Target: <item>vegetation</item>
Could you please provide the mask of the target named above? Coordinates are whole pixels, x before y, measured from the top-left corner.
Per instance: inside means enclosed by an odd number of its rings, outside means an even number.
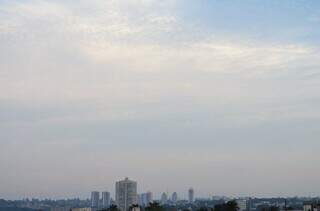
[[[197,210],[200,211],[213,211],[213,209],[208,207],[201,207]]]
[[[214,210],[215,211],[238,211],[239,209],[237,202],[234,200],[230,201],[226,202],[228,203],[218,204],[220,205],[215,205]]]
[[[149,203],[149,204],[145,209],[145,211],[164,211],[164,208],[157,202],[153,202]]]
[[[117,205],[112,204],[112,206],[111,204],[109,208],[100,209],[99,211],[120,211],[120,209],[118,209]]]
[[[133,208],[139,208],[141,207],[137,204],[134,204],[130,206],[129,209],[131,211],[135,209]]]

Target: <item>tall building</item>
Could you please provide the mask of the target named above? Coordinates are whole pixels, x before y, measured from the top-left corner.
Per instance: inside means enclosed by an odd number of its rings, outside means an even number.
[[[176,203],[178,200],[178,196],[176,192],[175,191],[172,195],[172,198],[171,199],[173,203]]]
[[[167,204],[168,198],[167,194],[164,192],[163,194],[162,192],[161,199],[161,204]]]
[[[108,192],[102,192],[102,208],[108,208],[110,205],[110,193]]]
[[[91,207],[94,208],[98,208],[99,206],[99,192],[95,191],[91,192]]]
[[[247,211],[251,211],[252,204],[252,200],[253,199],[249,198],[247,200]]]
[[[151,204],[152,200],[152,193],[150,192],[145,192],[147,193],[143,193],[139,194],[138,199],[139,199],[138,201],[139,205],[144,206],[148,206],[150,202]]]
[[[189,203],[193,203],[194,201],[194,192],[193,188],[190,188],[188,191],[188,201]]]
[[[137,204],[137,182],[129,180],[130,179],[126,178],[124,180],[116,182],[116,203],[119,208],[121,211],[125,211],[129,210],[129,207],[134,204]]]
[[[143,198],[142,194],[137,194],[137,201],[139,206],[143,206]]]
[[[148,191],[146,194],[146,205],[149,205],[152,201],[153,203],[153,197],[152,192]]]

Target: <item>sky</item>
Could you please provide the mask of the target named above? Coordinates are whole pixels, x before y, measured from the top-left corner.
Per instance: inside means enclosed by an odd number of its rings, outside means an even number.
[[[320,2],[316,0],[224,0],[23,0],[0,0],[0,198],[10,199],[31,198],[58,198],[89,197],[92,190],[108,190],[114,193],[114,182],[126,177],[138,181],[138,192],[152,191],[157,198],[163,192],[177,192],[180,198],[186,197],[188,188],[194,187],[196,197],[208,197],[213,195],[242,196],[320,196],[320,190],[320,139]]]

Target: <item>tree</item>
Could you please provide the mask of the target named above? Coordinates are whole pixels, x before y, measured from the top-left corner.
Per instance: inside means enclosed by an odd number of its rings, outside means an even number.
[[[223,211],[223,205],[225,204],[218,204],[214,206],[214,211]]]
[[[130,211],[134,210],[134,208],[139,208],[141,207],[137,204],[132,204],[129,208]]]
[[[226,202],[228,203],[219,204],[214,206],[214,211],[238,211],[239,209],[237,202],[234,200],[230,201]]]
[[[200,211],[212,211],[212,208],[206,207],[201,207],[197,210]]]
[[[234,200],[230,200],[232,201],[228,201],[225,205],[226,205],[226,211],[238,211],[239,209],[237,202]]]
[[[149,205],[144,209],[147,211],[162,211],[164,210],[162,206],[157,202],[153,202],[149,203]]]
[[[111,206],[110,204],[110,207],[102,211],[120,211],[117,206],[117,205],[112,204]]]

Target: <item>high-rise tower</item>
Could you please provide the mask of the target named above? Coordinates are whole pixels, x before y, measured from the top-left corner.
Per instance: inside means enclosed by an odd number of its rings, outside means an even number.
[[[98,191],[95,191],[91,192],[91,207],[94,208],[98,208],[99,206],[99,193]]]
[[[108,208],[110,205],[110,193],[108,192],[102,192],[102,207],[104,208]]]
[[[171,199],[173,203],[176,203],[178,200],[178,196],[176,192],[175,191],[172,195]]]
[[[190,188],[188,191],[188,201],[189,203],[193,203],[194,201],[194,192],[193,188]]]
[[[163,194],[162,192],[161,199],[161,204],[167,204],[168,198],[167,194],[164,192]]]
[[[116,182],[116,203],[120,210],[123,211],[127,211],[132,204],[137,204],[137,182],[129,180],[130,179],[126,178],[124,180]]]

